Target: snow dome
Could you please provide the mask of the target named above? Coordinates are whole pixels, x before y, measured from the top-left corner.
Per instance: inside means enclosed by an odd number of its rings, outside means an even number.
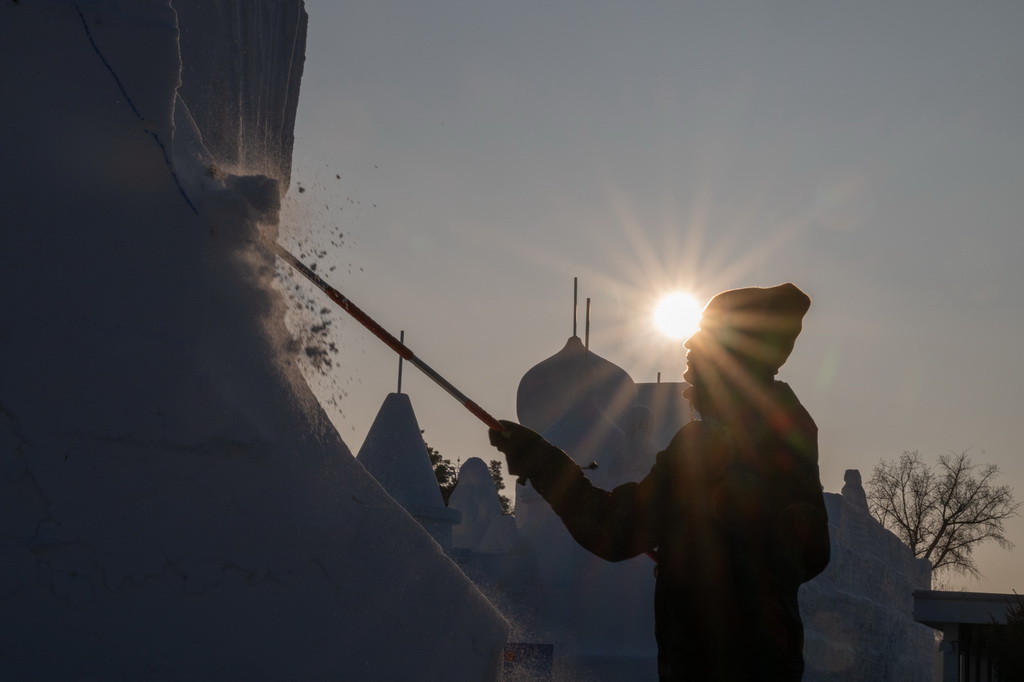
[[[636,391],[634,382],[624,370],[586,348],[582,340],[574,335],[568,339],[564,347],[526,372],[520,381],[517,394],[517,414],[521,423],[541,434],[557,422],[576,403],[584,396],[592,400],[596,407],[615,422],[636,402]]]

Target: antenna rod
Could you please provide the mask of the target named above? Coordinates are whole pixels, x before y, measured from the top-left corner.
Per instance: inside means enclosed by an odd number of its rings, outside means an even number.
[[[399,358],[398,371],[398,376],[397,393],[402,393],[402,381],[403,363],[403,359],[400,354]],[[404,345],[404,330],[400,331],[399,341]]]
[[[590,322],[591,302],[591,298],[587,297],[586,302],[585,332],[585,349],[589,350]]]
[[[577,337],[577,332],[578,290],[578,277],[574,277],[573,313],[573,337]]]
[[[277,255],[287,262],[328,296],[331,300],[348,313],[404,359],[410,362],[458,401],[469,411],[491,429],[497,431],[504,431],[505,427],[495,418],[481,408],[420,359],[400,341],[377,324],[374,320],[338,291],[332,287],[280,244],[269,242]]]

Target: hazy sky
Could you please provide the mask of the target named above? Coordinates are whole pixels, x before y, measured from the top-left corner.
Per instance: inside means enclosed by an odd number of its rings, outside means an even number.
[[[572,332],[572,277],[579,277],[581,313],[586,297],[592,298],[591,350],[624,368],[638,381],[679,380],[684,353],[650,328],[650,309],[659,295],[677,287],[704,300],[726,288],[794,282],[814,298],[794,354],[781,372],[819,423],[822,479],[827,491],[838,492],[850,467],[869,477],[874,463],[917,449],[930,459],[967,448],[977,461],[997,464],[1024,500],[1020,398],[1024,385],[1024,271],[1016,261],[1024,254],[1024,5],[1017,0],[964,2],[898,0],[699,2],[485,2],[462,0],[418,2],[307,0],[309,37],[296,130],[295,171],[285,231],[319,241],[328,279],[432,366],[495,416],[514,419],[517,382],[530,367],[560,350]],[[333,417],[355,453],[387,393],[396,389],[398,358],[355,323],[337,316],[341,348],[329,389],[343,396]],[[407,365],[403,381],[429,443],[453,460],[498,456],[486,444],[486,427]],[[1024,519],[1007,525],[1017,550],[986,549],[978,553],[986,581],[953,580],[953,586],[986,591],[1024,590]]]

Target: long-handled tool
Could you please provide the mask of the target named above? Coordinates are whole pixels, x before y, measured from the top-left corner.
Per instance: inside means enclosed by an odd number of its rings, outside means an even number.
[[[492,430],[502,431],[506,428],[496,419],[471,400],[448,381],[416,356],[410,349],[380,326],[368,315],[337,290],[330,285],[286,249],[276,242],[270,242],[276,253],[328,296],[334,302],[369,330],[404,359],[410,362],[446,391]]]

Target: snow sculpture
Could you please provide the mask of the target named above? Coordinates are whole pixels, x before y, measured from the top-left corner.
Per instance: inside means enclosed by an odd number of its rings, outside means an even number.
[[[452,527],[460,518],[459,511],[446,507],[429,459],[429,454],[408,396],[401,393],[391,393],[386,398],[367,434],[356,458],[396,501],[404,507],[434,538],[446,551],[452,547]]]
[[[652,439],[654,422],[652,410],[645,405],[639,404],[634,406],[626,416],[622,451],[609,466],[606,485],[613,487],[629,481],[639,481],[647,475],[655,462],[655,456],[658,450]]]
[[[588,470],[588,476],[592,482],[600,487],[607,487],[610,483],[608,479],[614,463],[625,458],[625,434],[597,405],[591,397],[581,390],[575,400],[556,421],[541,433],[547,440],[567,453],[582,467]]]
[[[887,679],[911,682],[932,682],[935,647],[934,630],[913,620],[913,591],[930,587],[930,566],[927,560],[915,558],[910,549],[869,514],[863,500],[863,489],[856,485],[861,475],[855,470],[848,470],[843,494],[825,493],[831,541],[831,562],[824,572],[800,589],[800,607],[805,626],[805,681],[810,682],[855,682]]]
[[[491,554],[507,552],[519,537],[513,516],[503,514],[500,500],[488,467],[481,458],[474,457],[467,460],[460,468],[458,482],[449,499],[449,508],[461,512],[461,521],[453,530],[453,547],[480,553]]]
[[[656,676],[653,604],[654,565],[647,556],[613,564],[590,554],[576,543],[547,504],[531,486],[517,487],[516,520],[522,535],[536,559],[543,588],[539,612],[540,628],[555,646],[555,656],[585,677],[596,674],[590,666],[598,659],[606,666],[608,656],[627,663],[632,675]],[[656,446],[650,438],[656,427],[653,410],[637,403],[637,387],[625,371],[585,348],[578,338],[572,336],[560,352],[529,370],[520,382],[517,403],[521,422],[539,431],[550,442],[567,452],[586,472],[595,485],[607,489],[644,476],[653,464]]]
[[[683,395],[684,390],[690,385],[685,382],[660,382],[654,383],[636,383],[637,397],[637,404],[644,406],[650,411],[650,439],[657,451],[665,448],[680,429],[691,420],[693,410]]]
[[[303,3],[294,0],[281,2],[231,2],[203,0],[174,0],[171,4],[178,18],[182,81],[175,106],[176,124],[178,115],[187,115],[201,133],[204,147],[219,165],[277,178],[285,188],[289,185],[296,106],[267,106],[265,102],[297,102],[305,57],[304,49],[307,18]],[[226,37],[225,29],[237,29],[251,36],[259,34],[258,39],[240,40]]]
[[[843,498],[850,503],[863,509],[864,511],[868,509],[866,494],[862,485],[860,471],[855,469],[848,469],[844,474],[844,485],[841,491]]]
[[[564,347],[557,353],[530,369],[521,379],[517,395],[517,414],[521,423],[540,433],[544,432],[558,421],[578,400],[581,395],[586,394],[614,423],[636,403],[636,391],[633,381],[624,370],[586,349],[581,339],[574,335],[568,339]]]
[[[11,58],[0,61],[6,101],[0,113],[5,228],[0,231],[0,570],[0,679],[495,679],[508,626],[414,520],[355,462],[287,356],[282,302],[271,286],[273,260],[259,245],[260,232],[272,237],[279,192],[286,188],[306,16],[299,0],[194,0],[74,3],[44,0],[0,4],[0,44]],[[252,151],[253,121],[264,121],[260,151],[228,155],[218,140]],[[218,93],[238,93],[224,114]],[[210,84],[207,97],[194,90],[201,82]]]

